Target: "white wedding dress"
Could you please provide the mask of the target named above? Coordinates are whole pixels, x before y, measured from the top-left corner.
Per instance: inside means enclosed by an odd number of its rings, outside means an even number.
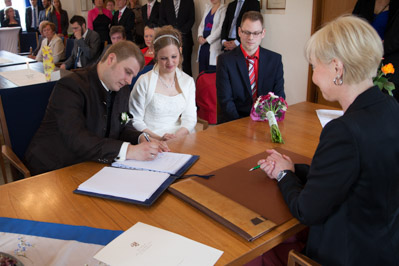
[[[181,126],[180,116],[185,109],[186,103],[182,93],[175,96],[168,96],[155,92],[152,99],[145,109],[144,122],[147,126],[149,130],[162,137],[166,133],[174,134]]]

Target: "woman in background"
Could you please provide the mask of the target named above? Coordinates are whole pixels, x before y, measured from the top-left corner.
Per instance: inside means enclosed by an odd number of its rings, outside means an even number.
[[[41,47],[48,46],[50,47],[52,52],[53,58],[53,63],[57,63],[61,60],[64,59],[65,54],[64,53],[64,45],[62,40],[55,32],[56,28],[54,23],[45,21],[42,26],[42,30],[44,38],[41,44]],[[40,49],[37,55],[34,59],[38,61],[43,62],[43,58],[42,49]]]
[[[62,37],[63,36],[67,36],[68,34],[69,20],[67,11],[63,10],[62,7],[60,0],[53,0],[52,3],[54,7],[54,9],[53,11],[56,17],[57,21],[57,32],[58,36]]]
[[[198,53],[199,73],[205,70],[216,70],[216,64],[217,56],[222,53],[221,36],[221,30],[222,26],[225,16],[226,10],[226,6],[223,4],[221,4],[221,0],[210,0],[211,4],[206,5],[204,14],[202,19],[199,25],[198,32],[198,41],[200,45]]]
[[[399,68],[399,1],[395,0],[358,0],[352,13],[366,19],[377,31],[383,41],[384,50],[383,61],[384,64],[392,63],[395,68]],[[399,71],[395,71],[395,73],[388,75],[389,80],[393,82],[396,88],[393,92],[395,97],[399,102]]]
[[[141,49],[142,52],[144,56],[145,61],[145,65],[153,65],[154,63],[153,59],[154,57],[154,52],[153,41],[155,33],[155,25],[151,24],[144,27],[144,39],[146,46],[145,48]]]
[[[399,153],[399,143],[396,139],[399,135],[399,105],[394,98],[383,93],[373,83],[372,79],[376,72],[383,54],[383,47],[378,34],[367,22],[356,17],[350,16],[339,18],[329,23],[312,36],[306,46],[306,55],[313,68],[313,81],[320,89],[324,98],[330,101],[338,101],[344,110],[344,115],[329,122],[322,130],[319,143],[310,166],[306,165],[293,164],[290,158],[273,150],[268,150],[269,156],[264,160],[258,162],[269,177],[276,180],[284,198],[291,212],[301,223],[309,226],[309,235],[306,247],[306,255],[323,265],[399,265],[399,167],[397,160]]]
[[[21,27],[21,26],[20,22],[18,18],[16,18],[15,14],[15,10],[10,6],[5,9],[5,20],[3,20],[2,25],[4,27]]]
[[[108,9],[112,14],[113,17],[115,10],[115,1],[113,0],[107,0],[105,4],[107,10]]]
[[[108,9],[104,8],[104,4],[103,0],[92,0],[92,1],[95,6],[93,9],[89,10],[87,22],[88,22],[88,28],[95,31],[100,35],[101,40],[103,46],[106,40],[109,44],[110,42],[109,33],[109,29],[112,19],[112,13]]]
[[[182,42],[181,33],[176,29],[171,26],[164,26],[157,31],[153,42],[155,55],[154,60],[156,64],[152,70],[140,76],[133,89],[130,98],[129,108],[133,116],[133,126],[138,130],[143,131],[149,134],[154,138],[160,140],[168,140],[186,135],[193,131],[197,120],[195,98],[195,86],[193,78],[184,73],[181,69],[182,59]]]

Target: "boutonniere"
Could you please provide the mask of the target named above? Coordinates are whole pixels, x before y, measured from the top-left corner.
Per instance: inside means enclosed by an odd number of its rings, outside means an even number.
[[[130,114],[126,112],[122,112],[121,115],[121,124],[124,125],[129,122],[129,121],[131,117],[131,115]]]

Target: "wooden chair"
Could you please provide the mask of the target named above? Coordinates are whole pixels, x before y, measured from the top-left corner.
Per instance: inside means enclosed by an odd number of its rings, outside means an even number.
[[[36,32],[21,32],[19,35],[19,54],[21,55],[25,55],[30,53],[30,49],[31,47],[33,52],[34,51],[38,45],[38,33]]]
[[[10,162],[13,180],[17,180],[21,176],[17,173],[22,173],[23,177],[29,177],[30,173],[22,161],[26,150],[29,145],[31,140],[39,127],[44,115],[48,102],[48,100],[56,82],[43,83],[9,89],[0,90],[0,123],[5,143],[2,147],[2,153]],[[3,171],[3,166],[0,161],[0,165]],[[3,176],[7,179],[4,171]]]
[[[287,266],[298,266],[296,265],[305,266],[321,266],[321,265],[304,255],[297,251],[293,250],[292,249],[289,253]]]
[[[207,129],[209,125],[208,121],[205,120],[200,118],[197,115],[197,124],[195,128],[196,128],[196,131],[206,130]]]

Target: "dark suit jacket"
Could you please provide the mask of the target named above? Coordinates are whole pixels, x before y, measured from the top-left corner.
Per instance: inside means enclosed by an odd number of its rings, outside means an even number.
[[[61,10],[60,16],[60,20],[62,32],[63,35],[66,36],[68,35],[69,20],[67,11],[65,10]]]
[[[54,12],[48,12],[47,17],[46,15],[46,10],[44,9],[39,12],[39,23],[45,20],[49,21],[55,24],[56,28],[56,32],[58,32],[58,23],[56,15]]]
[[[173,0],[163,0],[160,5],[160,9],[159,22],[160,26],[171,25],[181,31],[184,36],[189,36],[192,43],[191,29],[194,24],[195,20],[195,13],[194,4],[193,0],[181,0],[178,13],[178,17],[176,18]]]
[[[121,124],[121,113],[129,111],[128,105],[130,92],[129,86],[123,87],[115,96],[111,117],[111,124],[109,138],[105,138],[107,120],[106,91],[99,80],[96,65],[88,68],[79,70],[61,79],[56,85],[50,98],[44,118],[40,127],[31,142],[25,156],[29,169],[35,174],[57,169],[85,161],[95,161],[103,163],[110,163],[116,158],[124,141],[137,144],[140,133],[132,127],[131,122],[126,125]]]
[[[31,6],[30,6],[26,8],[25,18],[26,28],[27,31],[32,31],[31,26],[32,28],[32,10]],[[39,21],[39,17],[40,11],[44,10],[42,9],[44,8],[38,5],[36,7],[38,11],[38,12],[37,29],[38,27],[40,22]]]
[[[132,41],[133,41],[133,37],[132,32],[134,28],[135,22],[135,16],[132,10],[127,7],[126,8],[123,13],[121,18],[118,22],[119,10],[114,13],[112,20],[112,26],[117,25],[119,25],[124,26],[126,34],[126,39]]]
[[[235,12],[237,4],[237,0],[236,0],[228,4],[228,6],[226,12],[225,19],[222,26],[221,35],[221,40],[228,40],[228,37],[234,17]],[[243,14],[248,11],[260,11],[260,4],[258,0],[245,0],[245,1],[240,11],[236,24],[237,39],[238,41],[240,40],[238,34],[238,28],[240,25]]]
[[[219,55],[217,64],[216,79],[218,102],[220,106],[221,116],[220,118],[221,122],[225,122],[248,116],[250,112],[253,102],[246,60],[241,50],[240,45],[232,51]],[[277,95],[285,98],[283,70],[282,59],[281,55],[266,49],[260,47],[259,55],[258,82],[257,86],[258,96],[265,95],[269,92],[273,92]]]
[[[64,63],[66,65],[66,69],[74,68],[75,63],[78,52],[78,48],[80,48],[82,52],[81,55],[81,59],[82,67],[85,67],[95,63],[100,55],[101,51],[101,42],[100,37],[97,32],[87,29],[88,31],[87,36],[83,39],[75,40],[71,55]]]
[[[319,144],[312,160],[310,168],[304,165],[296,165],[294,173],[290,172],[279,182],[279,186],[292,214],[302,223],[311,227],[306,250],[307,255],[323,265],[399,265],[399,157],[399,143],[397,139],[399,132],[399,104],[391,97],[381,93],[377,87],[373,87],[357,97],[343,116],[328,123],[322,131]]]
[[[151,11],[150,17],[148,19],[147,14],[147,4],[143,6],[142,7],[142,16],[144,23],[144,25],[151,25],[149,24],[159,25],[159,12],[160,5],[158,1],[155,1]]]
[[[2,23],[6,21],[5,16],[5,9],[1,9],[3,10],[0,10],[0,27],[5,27],[7,26],[3,25],[4,24]],[[18,10],[14,9],[15,17],[17,21],[20,21],[20,16]]]

